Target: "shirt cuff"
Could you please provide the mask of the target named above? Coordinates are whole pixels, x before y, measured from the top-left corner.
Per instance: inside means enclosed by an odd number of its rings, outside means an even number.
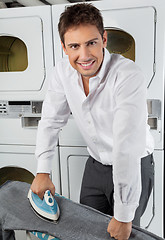
[[[117,221],[124,222],[130,222],[134,219],[135,215],[135,212],[138,206],[139,205],[127,205],[123,204],[121,205],[115,205],[114,208],[114,217]]]
[[[38,160],[37,169],[37,173],[49,173],[50,175],[51,171],[51,161],[49,161],[46,159],[43,160],[41,159]]]

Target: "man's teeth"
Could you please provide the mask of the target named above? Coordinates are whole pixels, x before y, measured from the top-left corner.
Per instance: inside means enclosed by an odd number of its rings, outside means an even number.
[[[84,67],[86,67],[90,65],[94,62],[92,61],[93,62],[86,63],[82,63],[80,64]]]

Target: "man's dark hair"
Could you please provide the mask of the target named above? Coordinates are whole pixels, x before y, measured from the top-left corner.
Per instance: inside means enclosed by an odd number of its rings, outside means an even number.
[[[61,41],[64,45],[64,35],[70,27],[74,27],[78,26],[82,24],[88,24],[95,25],[97,28],[102,37],[104,32],[103,19],[99,10],[91,4],[83,3],[79,4],[77,4],[67,7],[63,13],[61,14],[60,19],[58,25],[58,29]]]

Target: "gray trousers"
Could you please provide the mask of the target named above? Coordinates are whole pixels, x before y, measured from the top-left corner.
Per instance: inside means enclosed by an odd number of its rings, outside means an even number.
[[[85,168],[82,184],[80,198],[80,203],[87,205],[96,209],[106,214],[113,216],[114,201],[113,196],[114,190],[114,186],[112,176],[112,166],[103,165],[94,159],[90,156],[87,161]],[[135,216],[133,222],[134,225],[140,226],[140,219],[144,212],[147,206],[148,201],[154,184],[154,164],[153,155],[151,154],[141,159],[141,166],[142,186],[142,190],[140,199],[139,206],[136,211]]]

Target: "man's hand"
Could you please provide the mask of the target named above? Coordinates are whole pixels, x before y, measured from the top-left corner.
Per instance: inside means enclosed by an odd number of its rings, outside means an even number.
[[[112,237],[118,240],[128,240],[130,236],[132,228],[132,222],[127,222],[129,223],[124,222],[120,222],[118,221],[113,217],[110,222],[107,229],[107,232],[109,232],[111,237]]]
[[[36,194],[42,199],[43,199],[44,194],[46,190],[50,190],[53,196],[54,196],[55,192],[55,187],[51,180],[49,176],[49,174],[45,173],[38,173],[32,183],[31,188],[32,192]]]

